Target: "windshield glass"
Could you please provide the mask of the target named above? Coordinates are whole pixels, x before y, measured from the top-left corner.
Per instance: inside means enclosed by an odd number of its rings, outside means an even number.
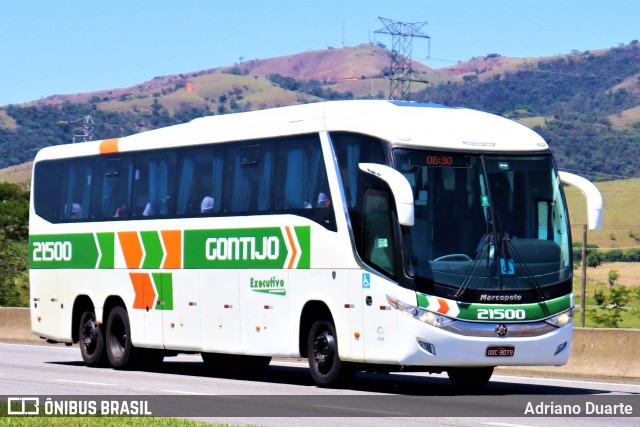
[[[457,288],[456,297],[468,290],[533,290],[540,295],[540,288],[570,279],[572,272],[567,214],[559,180],[550,155],[507,156],[503,155],[452,153],[399,149],[394,151],[394,166],[407,178],[413,189],[415,201],[415,226],[405,228],[404,244],[407,252],[406,265],[407,272],[418,280],[442,286]]]

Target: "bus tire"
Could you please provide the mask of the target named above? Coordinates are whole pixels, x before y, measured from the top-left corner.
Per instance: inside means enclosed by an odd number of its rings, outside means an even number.
[[[313,323],[310,329],[308,341],[308,361],[311,375],[316,384],[322,387],[327,387],[340,385],[347,381],[353,374],[354,372],[351,366],[341,361],[339,357],[337,343],[337,337],[335,327],[331,321],[323,320],[318,320]]]
[[[490,379],[493,373],[494,367],[478,367],[474,368],[452,368],[447,370],[448,377],[453,385],[460,390],[469,391],[478,391],[486,385]]]
[[[135,350],[131,342],[131,336],[130,323],[128,318],[128,314],[125,308],[121,306],[116,306],[110,312],[108,318],[106,332],[106,350],[109,361],[111,365],[114,369],[124,369],[133,366]]]
[[[81,316],[79,324],[79,333],[78,333],[80,349],[83,360],[88,367],[96,367],[105,366],[107,358],[105,351],[105,343],[102,328],[97,322],[95,313],[92,311],[84,311]]]

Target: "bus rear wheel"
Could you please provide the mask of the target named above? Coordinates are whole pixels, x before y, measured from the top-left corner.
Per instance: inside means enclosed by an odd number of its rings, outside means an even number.
[[[332,322],[325,320],[319,320],[314,322],[310,329],[308,341],[308,359],[311,375],[316,384],[322,387],[327,387],[340,385],[352,377],[354,372],[351,366],[341,361],[338,353],[337,338],[335,327]]]
[[[135,350],[131,342],[131,333],[127,310],[120,306],[116,306],[110,312],[108,318],[106,332],[106,350],[109,361],[111,365],[114,369],[125,369],[132,366],[134,362]]]
[[[82,313],[79,324],[79,344],[83,360],[87,366],[92,367],[104,366],[106,361],[105,349],[105,345],[102,328],[97,322],[95,313],[92,311],[86,311]]]
[[[451,368],[446,371],[451,382],[455,387],[465,391],[478,391],[486,385],[490,379],[493,373],[494,367],[478,367],[474,368]]]

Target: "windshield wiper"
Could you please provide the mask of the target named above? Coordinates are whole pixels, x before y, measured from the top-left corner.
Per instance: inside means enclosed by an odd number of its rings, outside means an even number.
[[[505,257],[505,261],[507,260],[506,255],[511,254],[516,262],[523,268],[525,275],[516,275],[516,277],[523,281],[533,289],[539,302],[545,300],[544,294],[540,285],[536,278],[533,274],[513,243],[511,238],[505,235],[502,239],[502,243],[504,247],[502,252]],[[546,305],[542,308],[545,312],[547,310]]]
[[[453,297],[457,299],[462,297],[474,277],[486,254],[487,266],[487,271],[489,268],[491,260],[490,253],[491,253],[490,249],[494,244],[494,237],[493,233],[488,233],[482,247],[477,253],[476,257],[466,274],[460,286]],[[491,276],[487,274],[487,278]]]

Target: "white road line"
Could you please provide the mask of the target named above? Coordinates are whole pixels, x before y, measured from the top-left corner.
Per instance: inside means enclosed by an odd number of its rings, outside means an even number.
[[[502,427],[538,427],[536,426],[520,424],[505,423],[493,422],[482,422],[479,424],[486,425]]]
[[[171,394],[178,394],[191,395],[195,395],[210,396],[210,394],[206,393],[193,392],[189,391],[175,390],[170,390],[164,389],[166,390],[161,390],[159,391]]]
[[[370,414],[378,414],[382,416],[400,416],[398,417],[405,416],[409,416],[409,414],[405,413],[386,411],[370,410],[357,408],[336,406],[334,405],[310,405],[310,407],[315,408],[320,408],[338,410],[354,411],[359,412]]]
[[[44,344],[44,340],[42,344],[38,344],[18,343],[10,343],[0,342],[0,345],[12,346],[31,347],[39,348],[44,349],[56,349],[67,350],[78,351],[78,346],[70,346],[52,345]]]
[[[82,381],[71,380],[65,379],[53,379],[53,381],[69,383],[75,384],[88,385],[109,386],[115,386],[115,384],[102,383],[98,382]]]
[[[526,378],[546,381],[549,380],[556,382],[575,383],[581,384],[602,385],[604,384],[612,386],[623,386],[640,387],[640,384],[628,383],[616,383],[604,381],[599,381],[581,380],[579,379],[573,380],[558,378],[532,377],[519,376],[499,375],[492,375],[492,381],[499,378],[514,379],[521,379]]]

